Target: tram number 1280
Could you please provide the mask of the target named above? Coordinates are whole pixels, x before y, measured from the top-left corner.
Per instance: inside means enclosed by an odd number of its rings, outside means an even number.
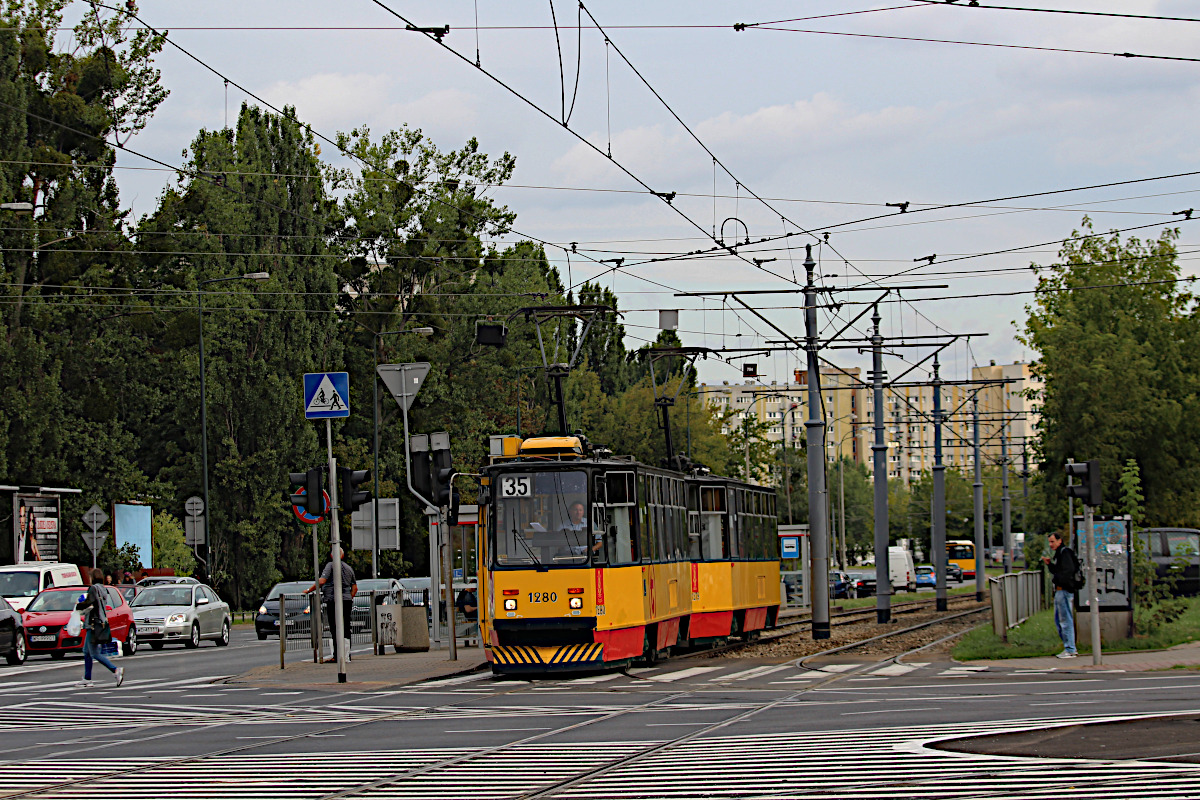
[[[530,592],[528,596],[531,603],[553,602],[557,601],[557,593],[553,592]]]

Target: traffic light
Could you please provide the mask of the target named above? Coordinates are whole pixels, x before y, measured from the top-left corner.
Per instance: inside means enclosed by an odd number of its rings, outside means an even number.
[[[1091,460],[1086,462],[1066,464],[1066,473],[1069,479],[1075,479],[1074,485],[1068,485],[1066,489],[1067,496],[1081,500],[1084,504],[1094,507],[1099,507],[1102,502],[1102,488],[1100,472],[1100,462],[1096,460]]]
[[[338,489],[340,510],[344,513],[352,513],[371,499],[369,492],[357,490],[357,487],[369,478],[369,470],[353,470],[343,467],[338,467],[339,484]]]
[[[304,487],[304,493],[295,492],[291,493],[289,498],[292,505],[302,507],[310,515],[319,517],[324,515],[324,510],[322,479],[324,470],[317,468],[301,472],[289,472],[289,478],[292,486]]]

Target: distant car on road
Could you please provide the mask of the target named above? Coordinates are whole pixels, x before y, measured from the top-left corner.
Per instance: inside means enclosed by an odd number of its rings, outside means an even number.
[[[0,597],[7,599],[17,613],[23,613],[29,604],[41,590],[57,587],[83,585],[83,580],[76,565],[57,562],[42,562],[34,561],[0,567]]]
[[[961,583],[964,578],[963,570],[959,565],[952,563],[947,563],[947,579],[948,581],[952,580]]]
[[[855,597],[862,598],[873,596],[876,594],[877,584],[877,574],[875,569],[853,569],[848,572],[851,582],[852,592]]]
[[[125,597],[126,601],[132,604],[137,595],[147,587],[135,584],[117,584],[113,586]]]
[[[259,640],[264,640],[270,635],[278,635],[280,622],[279,609],[281,595],[298,595],[313,585],[313,580],[304,581],[282,582],[273,586],[261,603],[255,618],[255,631]],[[302,617],[305,622],[310,618],[310,606],[307,598],[297,600],[288,599],[287,618]]]
[[[927,565],[920,565],[916,567],[916,586],[919,588],[923,586],[936,587],[936,577],[934,567]]]
[[[1146,551],[1155,566],[1156,574],[1160,579],[1174,577],[1172,591],[1175,595],[1186,596],[1200,594],[1200,530],[1180,528],[1144,529],[1137,534],[1147,547]]]
[[[829,581],[831,597],[834,599],[846,599],[851,596],[852,584],[850,577],[847,573],[837,570],[829,572]]]
[[[4,654],[8,664],[13,665],[19,665],[24,663],[27,653],[25,635],[23,624],[22,615],[16,612],[4,599],[0,597],[0,653]]]
[[[169,584],[185,584],[196,585],[200,583],[196,578],[185,576],[149,576],[137,582],[137,586],[145,587]]]
[[[53,658],[62,658],[68,652],[81,650],[84,636],[69,636],[64,629],[77,604],[87,594],[88,586],[80,586],[45,589],[37,595],[25,610],[23,621],[27,639],[27,652],[31,655],[48,654]],[[112,586],[101,586],[105,596],[108,620],[113,639],[120,643],[124,655],[133,655],[138,649],[138,631],[130,608],[123,595]]]
[[[189,648],[197,648],[204,639],[214,640],[219,647],[229,645],[232,619],[229,607],[209,586],[177,583],[147,587],[137,595],[131,606],[141,640],[148,643],[152,649],[159,650],[168,642],[178,642]]]

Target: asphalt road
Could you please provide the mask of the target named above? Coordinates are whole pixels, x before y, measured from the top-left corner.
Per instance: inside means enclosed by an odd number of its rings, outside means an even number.
[[[212,678],[277,658],[277,643],[241,633],[230,647],[126,658],[130,681],[125,687],[76,690],[69,685],[79,675],[59,664],[0,670],[0,797],[147,796],[168,786],[176,797],[490,797],[929,797],[1198,797],[1200,766],[1125,760],[1109,745],[1091,761],[1015,758],[948,752],[931,747],[938,742],[983,735],[1077,727],[1082,724],[1178,713],[1200,714],[1200,675],[1193,672],[1142,673],[978,671],[946,664],[861,663],[834,658],[814,672],[790,664],[731,658],[674,660],[655,668],[545,680],[498,679],[486,674],[466,675],[387,692],[267,690],[211,683]],[[1178,748],[1196,751],[1196,741],[1182,741]]]

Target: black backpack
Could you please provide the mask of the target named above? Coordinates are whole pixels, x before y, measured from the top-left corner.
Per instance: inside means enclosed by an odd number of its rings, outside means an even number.
[[[1086,581],[1080,560],[1073,550],[1067,548],[1074,562],[1074,570],[1068,581],[1072,584],[1068,587],[1063,587],[1073,592],[1079,592],[1085,587]]]

